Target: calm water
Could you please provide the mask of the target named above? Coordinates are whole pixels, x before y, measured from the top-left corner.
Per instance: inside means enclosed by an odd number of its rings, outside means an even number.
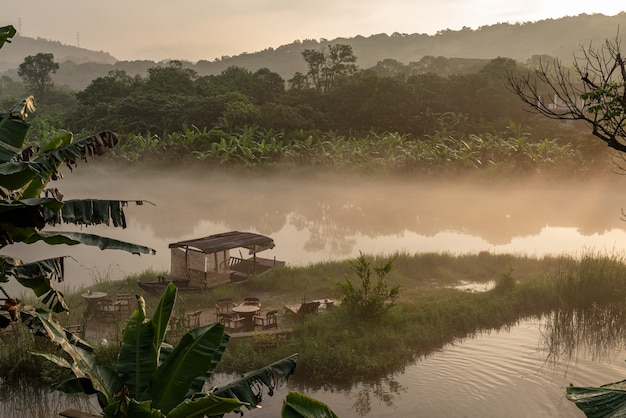
[[[492,417],[525,418],[584,417],[583,413],[564,397],[565,389],[570,383],[582,386],[597,386],[626,378],[626,349],[619,344],[599,357],[591,351],[580,348],[574,358],[561,358],[548,360],[548,351],[544,344],[545,322],[536,320],[522,322],[506,331],[486,333],[445,347],[441,350],[407,367],[404,373],[386,378],[374,383],[361,383],[349,388],[311,388],[293,381],[281,384],[273,397],[264,396],[263,409],[246,411],[244,416],[260,418],[274,418],[279,417],[283,399],[289,391],[299,391],[328,404],[339,417],[441,417],[488,418]],[[55,394],[36,393],[28,403],[20,399],[3,399],[0,403],[0,416],[10,416],[16,410],[25,418],[53,417],[40,412],[75,407],[86,409],[90,404],[93,412],[98,411],[95,399],[59,397]],[[217,376],[213,384],[224,384],[232,379],[228,376]]]
[[[16,246],[2,252],[29,260],[71,254],[66,263],[66,288],[79,288],[105,276],[114,279],[150,268],[159,271],[169,269],[168,243],[231,230],[253,231],[272,236],[278,246],[268,253],[292,265],[304,265],[324,260],[354,258],[361,252],[378,254],[430,252],[475,253],[482,251],[536,255],[565,254],[578,255],[586,251],[621,252],[626,251],[626,224],[621,219],[623,176],[610,176],[597,180],[551,183],[500,179],[489,183],[460,180],[438,182],[365,180],[350,178],[251,178],[197,174],[154,173],[121,177],[114,172],[91,171],[83,174],[78,170],[58,184],[66,199],[85,197],[148,200],[156,205],[131,206],[126,210],[129,228],[122,230],[94,226],[82,230],[156,248],[157,256],[137,256],[85,247]],[[246,416],[276,417],[287,390],[299,390],[325,402],[341,417],[425,416],[430,417],[557,417],[583,416],[563,395],[567,384],[596,385],[624,379],[626,352],[619,346],[600,359],[578,349],[573,359],[549,361],[542,341],[544,333],[540,321],[525,321],[505,332],[493,333],[461,341],[407,367],[405,373],[370,384],[359,384],[351,388],[307,388],[290,381],[258,411],[246,412]],[[0,405],[0,415],[5,416],[11,407],[8,401]]]
[[[231,230],[255,231],[273,237],[277,248],[263,254],[283,260],[292,265],[303,265],[326,260],[354,258],[361,252],[374,254],[431,252],[472,253],[483,251],[532,255],[561,254],[578,255],[586,251],[626,251],[626,224],[621,218],[621,209],[626,202],[619,190],[625,186],[626,177],[611,175],[595,180],[550,183],[528,180],[499,180],[489,183],[464,180],[434,181],[392,181],[326,177],[310,178],[267,177],[259,178],[197,174],[156,173],[119,177],[117,173],[94,170],[82,174],[80,168],[57,184],[67,199],[86,197],[135,200],[144,199],[154,203],[136,207],[132,202],[126,211],[129,227],[123,230],[102,226],[83,228],[85,232],[103,235],[148,246],[158,251],[156,256],[137,256],[118,251],[104,251],[84,246],[15,246],[1,251],[29,261],[46,257],[70,255],[66,263],[66,286],[78,287],[90,284],[97,278],[107,277],[114,279],[151,268],[157,271],[170,269],[168,243]],[[76,230],[73,226],[62,225],[59,230]]]

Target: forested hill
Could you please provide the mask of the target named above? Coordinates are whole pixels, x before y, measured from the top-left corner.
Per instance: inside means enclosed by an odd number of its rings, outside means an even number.
[[[75,46],[66,45],[59,42],[40,38],[32,38],[17,35],[12,40],[0,53],[0,71],[4,71],[10,68],[16,68],[23,62],[25,57],[30,55],[34,55],[41,52],[52,53],[56,61],[61,63],[68,60],[80,64],[85,63],[114,64],[117,60],[111,54],[101,51],[93,51]]]
[[[201,75],[218,74],[231,65],[241,67],[254,71],[265,66],[288,80],[297,72],[307,73],[302,53],[306,49],[320,49],[329,44],[347,44],[352,46],[359,68],[371,68],[384,59],[391,58],[405,64],[418,61],[425,56],[456,58],[491,59],[502,56],[525,62],[531,56],[545,54],[560,58],[567,64],[571,63],[573,55],[583,45],[587,45],[591,42],[600,43],[617,35],[619,28],[626,28],[626,11],[614,16],[596,14],[513,24],[503,23],[481,27],[476,29],[465,28],[457,31],[443,30],[434,35],[418,34],[383,34],[326,40],[305,40],[257,52],[187,64]],[[123,69],[130,75],[145,74],[147,69],[158,64],[152,61],[117,61],[105,52],[95,52],[40,39],[18,37],[10,47],[4,48],[0,57],[0,71],[13,78],[17,77],[15,69],[24,57],[39,52],[52,52],[62,68],[55,76],[56,85],[65,85],[74,89],[84,89],[90,81],[115,69]]]
[[[312,40],[298,41],[275,49],[269,48],[264,51],[223,58],[212,62],[200,61],[196,64],[196,70],[202,73],[210,73],[215,74],[232,65],[248,68],[252,70],[267,67],[287,78],[291,77],[296,71],[307,72],[301,53],[305,49],[319,49],[328,44],[347,44],[352,46],[354,53],[358,58],[357,64],[362,68],[370,68],[386,58],[391,58],[406,64],[419,61],[424,56],[489,59],[504,57],[525,61],[532,56],[545,54],[562,59],[566,63],[570,63],[574,52],[578,51],[581,45],[588,45],[590,41],[602,43],[606,38],[615,38],[619,28],[626,28],[626,11],[614,16],[607,16],[600,14],[584,15],[516,24],[502,23],[483,27],[476,29],[465,28],[459,31],[443,30],[434,35],[418,34],[380,34],[367,37],[341,38],[330,40]]]

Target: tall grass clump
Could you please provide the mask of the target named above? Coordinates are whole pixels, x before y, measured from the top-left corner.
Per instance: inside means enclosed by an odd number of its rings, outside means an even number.
[[[0,374],[3,384],[22,382],[35,383],[40,384],[44,381],[58,380],[59,376],[56,367],[49,367],[45,361],[32,355],[31,350],[52,352],[57,349],[46,339],[35,336],[23,323],[14,323],[8,330],[4,330],[0,338]]]
[[[596,252],[588,252],[577,258],[562,258],[558,268],[551,273],[549,279],[545,281],[546,291],[553,293],[560,301],[563,308],[569,308],[587,306],[593,302],[600,303],[606,303],[623,298],[626,293],[626,262],[623,255],[617,254],[603,254]]]

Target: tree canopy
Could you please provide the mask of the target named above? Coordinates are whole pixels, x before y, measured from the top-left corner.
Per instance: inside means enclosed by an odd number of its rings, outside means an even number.
[[[18,67],[18,74],[37,97],[44,97],[44,92],[50,87],[54,85],[51,77],[51,73],[55,73],[59,68],[59,64],[54,61],[54,55],[50,53],[39,53],[33,56],[29,54]]]

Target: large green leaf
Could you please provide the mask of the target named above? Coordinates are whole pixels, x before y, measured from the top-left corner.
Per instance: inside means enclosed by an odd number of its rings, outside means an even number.
[[[239,379],[221,387],[215,389],[212,393],[221,397],[234,398],[247,403],[247,408],[255,408],[261,403],[263,386],[267,387],[269,396],[272,396],[277,383],[277,376],[281,376],[287,378],[292,375],[295,371],[298,354],[294,354],[253,372],[247,373]]]
[[[11,190],[25,188],[24,198],[37,197],[52,175],[59,175],[58,170],[61,165],[65,163],[70,168],[77,164],[77,160],[106,153],[109,148],[113,148],[118,142],[117,138],[111,131],[106,131],[72,142],[72,134],[66,131],[61,131],[63,138],[57,148],[49,149],[42,151],[31,160],[27,161],[8,161],[18,153],[17,147],[12,144],[10,150],[14,154],[8,159],[3,162],[0,146],[0,174],[2,174],[0,185]],[[36,177],[39,182],[36,187],[27,187]],[[19,133],[11,131],[6,134],[15,136]],[[23,141],[11,141],[19,144],[19,148],[23,145]],[[0,119],[0,136],[2,133],[2,119]],[[25,129],[28,130],[28,124]]]
[[[20,263],[16,265],[10,266],[4,264],[4,274],[13,277],[23,286],[32,289],[36,296],[41,298],[42,303],[54,312],[63,312],[69,310],[63,298],[63,294],[54,288],[53,282],[59,282],[63,281],[63,257],[58,257],[24,264]]]
[[[77,378],[90,378],[94,389],[105,399],[107,404],[113,402],[115,393],[121,389],[121,384],[115,371],[109,367],[97,364],[94,353],[77,346],[71,343],[62,327],[50,318],[50,313],[37,310],[36,315],[43,325],[49,338],[60,346],[70,357],[72,361],[71,369]],[[37,355],[42,355],[42,353],[33,353]],[[47,354],[45,358],[50,358]]]
[[[38,241],[42,241],[48,244],[53,245],[65,244],[70,245],[83,244],[85,245],[96,246],[101,249],[108,249],[121,250],[135,254],[148,254],[152,255],[156,254],[156,250],[146,247],[97,235],[75,232],[34,231],[29,237],[23,240],[24,243],[30,244]]]
[[[144,401],[137,401],[129,396],[127,388],[125,386],[120,392],[116,394],[116,400],[103,408],[104,416],[114,418],[112,417],[147,418],[164,418],[164,415],[159,411],[152,408],[152,403],[150,400]]]
[[[164,341],[167,330],[176,299],[177,293],[177,288],[173,283],[169,283],[162,295],[151,319],[151,324],[154,330],[153,347],[154,352],[157,354],[157,363],[161,362],[158,358],[159,351]]]
[[[204,374],[199,376],[194,379],[188,392],[186,397],[191,397],[196,395],[202,391],[204,387],[206,380],[210,378],[213,374],[221,359],[225,351],[230,338],[228,334],[224,333],[222,337],[222,342],[220,346],[213,355],[211,364],[208,369]]]
[[[82,225],[92,225],[105,224],[119,227],[126,228],[126,222],[123,207],[127,206],[129,202],[124,200],[79,199],[63,201],[61,209],[56,211],[54,207],[49,210],[45,210],[45,219],[48,224],[54,225],[60,223],[64,223]],[[137,205],[142,205],[145,201],[135,201]]]
[[[154,337],[154,330],[150,322],[145,320],[145,313],[144,309],[137,309],[133,313],[128,321],[123,333],[117,369],[123,384],[128,388],[130,396],[138,400],[146,400],[140,396],[147,391],[149,387],[150,379],[157,367],[157,356],[153,349],[152,344]]]
[[[182,402],[170,411],[167,415],[168,418],[202,418],[206,416],[210,417],[219,416],[238,410],[243,406],[247,405],[233,398],[221,398],[209,393],[208,395],[194,400]]]
[[[283,404],[281,415],[281,418],[337,418],[337,415],[325,404],[302,394],[295,392],[290,392],[287,396]]]
[[[142,297],[138,296],[139,309],[133,313],[124,330],[120,354],[118,358],[118,371],[123,382],[129,389],[130,396],[139,400],[150,399],[150,379],[157,368],[159,363],[159,354],[173,307],[175,302],[177,289],[173,284],[169,284],[162,295],[151,320],[146,320],[145,313],[145,303]]]
[[[622,381],[594,388],[592,387],[575,387],[571,385],[568,387],[566,395],[567,399],[575,403],[577,407],[585,413],[588,418],[621,418],[626,417],[626,381]]]
[[[12,38],[17,32],[15,28],[11,25],[6,26],[0,27],[0,47],[1,49],[5,42],[9,43],[11,42],[10,38]]]
[[[212,357],[220,352],[220,347],[223,341],[224,328],[222,324],[216,323],[194,329],[184,335],[179,343],[160,365],[152,377],[151,382],[151,393],[155,408],[159,408],[166,414],[183,400],[196,377],[204,375],[213,365]]]
[[[27,121],[31,113],[35,111],[34,97],[30,96],[15,106],[7,113],[0,114],[0,163],[5,163],[15,158],[21,152],[28,131],[30,126]],[[4,186],[5,178],[0,178],[0,185],[12,189],[12,187]]]

